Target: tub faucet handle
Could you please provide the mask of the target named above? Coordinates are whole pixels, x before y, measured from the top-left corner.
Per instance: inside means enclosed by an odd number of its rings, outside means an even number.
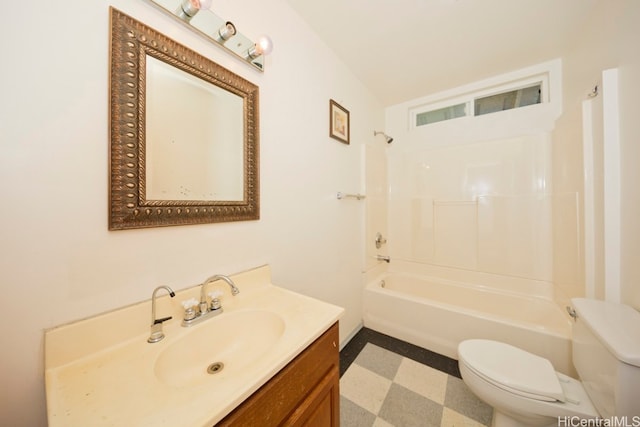
[[[377,249],[380,249],[382,245],[387,243],[387,239],[382,236],[380,232],[377,232],[376,234],[375,241],[375,245]]]

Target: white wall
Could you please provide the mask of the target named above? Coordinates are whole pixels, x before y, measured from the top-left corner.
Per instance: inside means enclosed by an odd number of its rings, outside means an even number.
[[[640,115],[640,52],[637,48],[637,42],[640,38],[640,2],[633,0],[622,0],[613,2],[601,0],[564,57],[564,114],[558,122],[554,135],[554,192],[582,191],[582,157],[581,104],[596,83],[601,83],[602,71],[611,68],[619,68],[620,107],[621,181],[621,272],[621,301],[640,309],[640,223],[640,191],[637,184],[640,180],[640,169],[637,164],[640,154],[640,123],[637,119]],[[566,261],[561,250],[554,253],[554,275],[557,282],[570,296],[584,292],[582,280],[573,280],[566,268]],[[565,239],[561,229],[557,229],[556,242],[561,244]],[[560,211],[554,215],[563,215]]]
[[[621,210],[622,214],[621,221],[622,235],[621,254],[621,301],[640,309],[640,241],[640,190],[638,186],[640,179],[640,168],[638,164],[640,157],[640,120],[640,102],[640,51],[636,43],[640,38],[640,2],[627,1],[623,10],[621,19],[622,27],[616,35],[616,42],[620,48],[619,66],[620,102],[621,115],[620,120],[621,157],[622,161],[621,168]]]
[[[1,73],[0,120],[0,185],[3,202],[0,225],[2,256],[0,262],[2,356],[0,360],[0,425],[33,426],[46,424],[45,399],[43,383],[43,329],[149,298],[154,287],[163,284],[179,289],[194,285],[214,273],[230,274],[267,263],[272,266],[274,283],[348,308],[341,322],[342,340],[360,324],[363,204],[337,201],[336,191],[360,191],[362,168],[361,145],[372,138],[372,129],[382,127],[383,108],[283,0],[227,2],[223,14],[252,39],[264,32],[271,35],[276,49],[266,62],[266,73],[259,73],[174,22],[144,1],[114,0],[83,1],[73,0],[65,3],[33,2],[21,5],[19,13],[3,13],[0,22],[4,60]],[[109,232],[107,228],[108,201],[109,9],[110,4],[259,85],[261,112],[261,217],[259,221]],[[327,137],[329,98],[335,99],[351,112],[351,146],[344,145]]]

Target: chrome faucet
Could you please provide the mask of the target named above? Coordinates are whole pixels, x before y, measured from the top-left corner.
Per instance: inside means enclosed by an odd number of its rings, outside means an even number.
[[[159,286],[153,291],[152,296],[152,303],[151,326],[151,332],[149,337],[147,341],[150,343],[156,343],[164,338],[164,334],[162,328],[163,322],[171,319],[171,316],[162,318],[160,319],[156,319],[156,295],[159,290],[163,289],[167,291],[172,298],[175,297],[175,293],[170,287],[166,286]]]
[[[210,305],[207,301],[206,292],[207,285],[216,281],[221,280],[225,281],[231,288],[231,292],[233,296],[237,295],[240,291],[229,277],[224,275],[214,275],[205,280],[201,285],[200,300],[196,308],[195,299],[192,306],[187,300],[185,307],[185,315],[181,326],[187,327],[199,323],[204,320],[219,314],[223,311],[218,297],[214,293],[210,293],[211,301]]]
[[[204,281],[201,287],[200,300],[200,309],[202,310],[204,304],[204,308],[207,309],[207,305],[205,293],[207,285],[214,282],[218,280],[224,280],[231,288],[231,292],[233,296],[237,295],[240,291],[235,285],[233,281],[227,276],[223,275],[215,275],[210,277]]]
[[[377,255],[376,258],[379,261],[383,261],[389,263],[390,263],[390,258],[389,256]]]

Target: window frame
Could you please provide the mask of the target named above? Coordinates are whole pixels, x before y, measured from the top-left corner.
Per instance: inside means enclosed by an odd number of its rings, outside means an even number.
[[[544,72],[535,74],[522,78],[515,79],[507,82],[488,86],[483,88],[468,92],[461,95],[423,104],[409,108],[410,129],[414,129],[458,119],[483,117],[489,114],[475,116],[475,103],[476,99],[483,98],[508,92],[510,92],[540,84],[541,95],[541,99],[539,104],[526,105],[530,107],[534,105],[548,104],[551,100],[550,91],[549,72]],[[418,125],[417,120],[418,115],[454,106],[465,103],[465,115],[463,116],[442,120],[435,122]],[[490,113],[490,115],[507,111],[517,110],[523,107],[516,107],[512,109]]]

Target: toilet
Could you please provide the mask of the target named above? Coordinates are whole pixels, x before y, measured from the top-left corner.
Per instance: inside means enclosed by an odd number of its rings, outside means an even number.
[[[577,316],[573,329],[572,344],[573,362],[580,380],[556,372],[549,360],[502,342],[482,339],[472,339],[461,342],[458,347],[459,368],[464,382],[474,394],[494,408],[492,425],[496,427],[583,425],[576,424],[576,420],[603,418],[622,420],[625,415],[627,421],[640,420],[640,312],[626,305],[584,298],[575,298],[570,301]]]

